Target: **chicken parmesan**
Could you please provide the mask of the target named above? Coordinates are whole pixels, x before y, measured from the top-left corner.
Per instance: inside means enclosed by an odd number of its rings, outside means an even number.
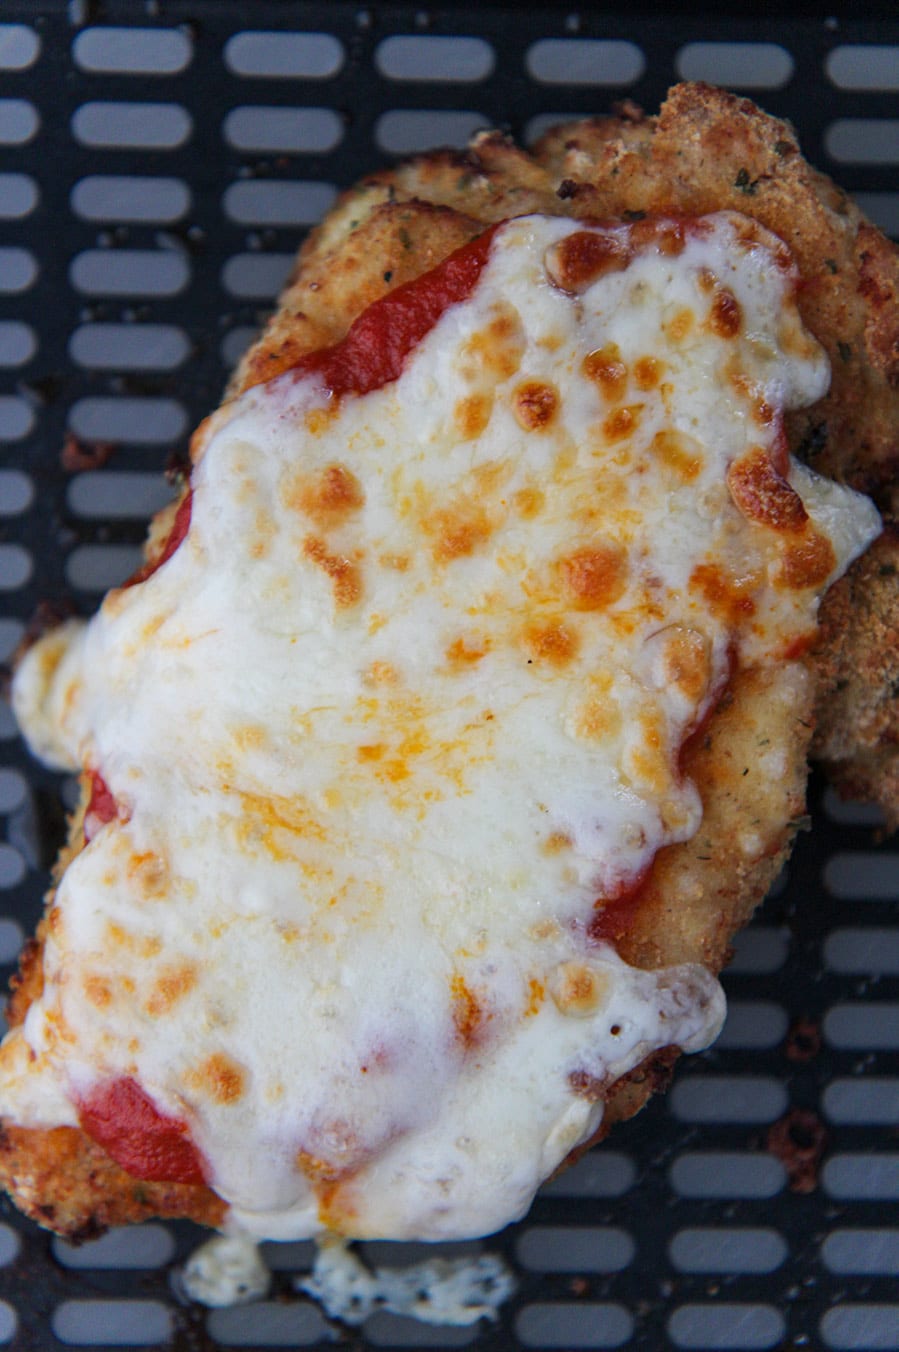
[[[383,270],[380,295],[357,298],[332,331],[286,304],[222,406],[194,436],[189,484],[152,532],[146,566],[87,622],[69,621],[25,652],[14,679],[14,707],[33,749],[49,764],[82,772],[82,800],[36,947],[27,955],[0,1056],[1,1171],[22,1208],[64,1234],[153,1213],[191,1216],[260,1239],[320,1236],[447,1239],[486,1234],[522,1216],[542,1179],[641,1102],[679,1051],[701,1050],[719,1031],[725,1007],[717,976],[731,936],[773,879],[802,809],[820,599],[882,529],[872,502],[791,456],[790,421],[828,396],[831,363],[799,312],[803,275],[786,243],[752,216],[734,210],[637,212],[605,220],[558,209],[577,195],[559,186],[555,211],[526,200],[489,222],[426,204],[387,228],[426,232],[438,257]],[[307,281],[341,210],[309,246]]]

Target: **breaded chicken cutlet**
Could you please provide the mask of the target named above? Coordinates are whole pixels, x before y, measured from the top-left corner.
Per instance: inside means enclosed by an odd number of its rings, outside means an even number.
[[[348,192],[306,242],[276,315],[235,373],[226,403],[195,435],[189,485],[153,526],[141,575],[106,599],[99,624],[63,626],[24,656],[17,677],[16,708],[38,754],[82,769],[82,799],[37,938],[23,958],[0,1065],[1,1178],[26,1214],[70,1237],[153,1215],[181,1216],[277,1239],[317,1233],[436,1237],[484,1233],[522,1214],[541,1179],[640,1108],[683,1050],[705,1046],[721,1023],[721,994],[712,976],[782,866],[804,808],[809,750],[896,822],[896,536],[889,517],[899,422],[897,252],[799,152],[792,129],[718,89],[684,84],[652,119],[634,110],[553,130],[529,155],[498,133],[376,173]],[[864,500],[804,469],[800,462],[876,499],[887,528]],[[230,625],[230,646],[181,660]]]

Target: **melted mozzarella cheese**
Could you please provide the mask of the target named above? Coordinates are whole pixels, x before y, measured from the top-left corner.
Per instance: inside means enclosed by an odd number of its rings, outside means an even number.
[[[697,789],[678,772],[678,750],[724,686],[731,663],[779,662],[813,627],[818,595],[878,531],[868,502],[797,467],[772,477],[782,410],[818,399],[829,381],[825,357],[800,326],[782,245],[743,218],[721,214],[686,232],[677,251],[562,219],[525,217],[501,226],[472,296],[447,310],[410,356],[399,380],[364,396],[331,400],[316,378],[285,375],[227,404],[209,421],[193,472],[191,529],[178,550],[144,583],[111,593],[89,626],[71,624],[31,649],[15,677],[14,704],[35,748],[50,762],[98,770],[120,807],[63,873],[44,951],[45,990],[5,1045],[0,1070],[1,1111],[28,1126],[77,1121],[72,1104],[102,1080],[133,1076],[162,1112],[186,1121],[235,1226],[254,1236],[292,1239],[331,1229],[354,1236],[443,1238],[488,1233],[524,1213],[541,1181],[600,1124],[603,1089],[660,1047],[703,1048],[724,1017],[720,986],[702,966],[636,971],[587,933],[594,910],[638,884],[660,847],[691,838],[702,816]],[[618,269],[570,280],[583,235],[628,247]]]

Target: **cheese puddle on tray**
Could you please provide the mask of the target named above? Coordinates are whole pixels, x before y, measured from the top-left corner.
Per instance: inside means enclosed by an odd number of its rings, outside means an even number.
[[[319,1234],[436,1239],[487,1234],[524,1214],[540,1182],[599,1127],[603,1089],[660,1048],[702,1049],[717,1035],[725,1008],[719,984],[701,965],[639,971],[589,934],[590,918],[637,887],[660,847],[691,838],[702,816],[697,790],[678,770],[678,750],[724,688],[732,663],[780,663],[813,628],[819,595],[879,530],[872,505],[796,465],[778,465],[783,411],[818,399],[829,383],[826,358],[798,321],[794,272],[782,244],[745,218],[725,213],[696,223],[601,227],[534,215],[501,226],[471,296],[446,310],[390,385],[333,401],[316,377],[286,374],[226,405],[208,422],[192,476],[191,528],[173,555],[144,582],[111,593],[91,623],[72,622],[31,649],[15,677],[15,707],[30,742],[49,762],[99,773],[119,808],[64,872],[47,929],[44,990],[0,1056],[0,1111],[23,1125],[77,1124],[76,1106],[99,1082],[133,1078],[160,1112],[184,1122],[236,1230],[258,1238],[293,1239]]]

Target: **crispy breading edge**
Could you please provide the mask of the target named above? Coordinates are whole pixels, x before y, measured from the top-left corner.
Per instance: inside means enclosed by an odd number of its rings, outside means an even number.
[[[303,353],[339,339],[362,308],[427,269],[494,220],[533,210],[598,219],[643,211],[691,214],[727,208],[745,211],[788,240],[805,280],[799,303],[806,322],[837,360],[829,399],[793,420],[790,438],[818,467],[865,488],[885,491],[892,481],[897,455],[897,253],[833,184],[802,161],[791,129],[743,100],[699,84],[675,88],[656,119],[628,106],[618,117],[593,119],[552,131],[530,156],[496,132],[479,135],[468,152],[437,152],[372,176],[346,194],[308,239],[269,327],[239,365],[228,391],[233,395],[290,367]],[[862,706],[867,779],[855,765],[852,737],[842,762],[844,783],[870,788],[871,766],[896,739],[895,715],[881,695],[896,630],[895,542],[891,534],[832,594],[823,611],[822,643],[806,668],[792,663],[774,672],[739,672],[685,766],[700,788],[706,808],[702,828],[692,842],[660,853],[623,957],[646,967],[693,959],[718,970],[726,962],[730,942],[779,872],[803,809],[814,684],[829,691],[857,670],[858,647],[882,659],[871,680],[841,685],[843,716],[819,727],[818,744],[825,750],[838,727],[844,736],[854,697]],[[208,1189],[135,1182],[82,1133],[66,1128],[47,1133],[7,1127],[0,1137],[0,1177],[29,1215],[61,1233],[76,1236],[149,1215],[186,1215],[207,1224],[220,1224],[224,1206]],[[669,1075],[677,1051],[666,1048],[609,1089],[599,1138],[636,1111]],[[18,1020],[40,987],[40,936],[27,951],[12,1012]],[[769,710],[781,704],[783,776],[761,770]],[[150,531],[150,556],[160,550],[172,509]],[[878,620],[858,624],[857,592]],[[827,278],[840,277],[838,297],[828,292]],[[71,846],[79,848],[77,816]]]

